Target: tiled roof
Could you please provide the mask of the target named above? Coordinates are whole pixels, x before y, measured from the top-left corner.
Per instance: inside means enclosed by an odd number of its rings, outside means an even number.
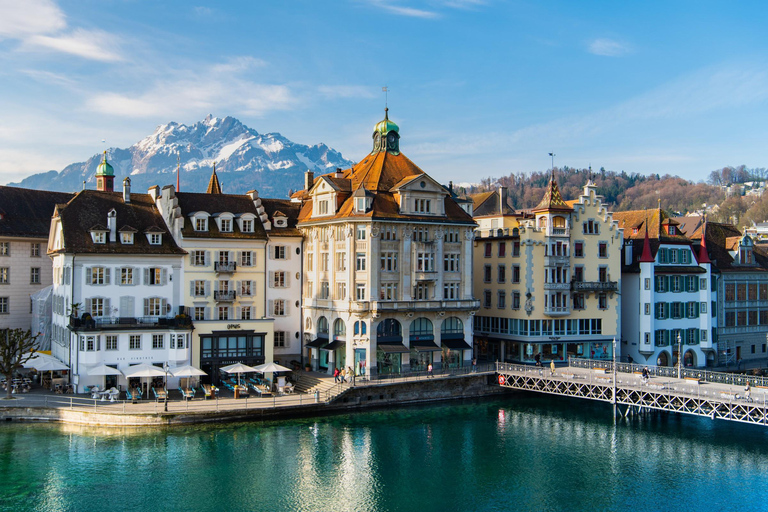
[[[654,240],[661,243],[685,243],[690,242],[689,238],[683,234],[682,230],[677,230],[680,234],[668,235],[662,226],[670,221],[674,225],[679,224],[673,219],[666,212],[660,208],[652,209],[617,212],[612,213],[613,219],[617,221],[619,225],[623,230],[625,240],[634,239],[643,239],[645,235],[645,229],[647,228],[649,237],[653,245]],[[638,233],[632,233],[636,227]]]
[[[301,232],[296,227],[296,225],[301,207],[300,203],[292,202],[290,200],[276,199],[269,199],[261,198],[261,203],[272,224],[272,230],[268,233],[270,237],[275,236],[301,236]],[[276,227],[274,221],[274,215],[280,213],[287,217],[287,227]]]
[[[56,205],[68,202],[75,195],[70,193],[54,192],[4,186],[0,186],[0,236],[43,238],[47,239]]]
[[[512,215],[517,215],[517,213],[511,205],[508,196],[504,202],[503,209],[500,209],[500,203],[502,203],[500,196],[502,192],[500,188],[495,191],[487,193],[479,194],[474,202],[473,217],[477,218],[487,216]]]
[[[256,218],[254,225],[254,233],[244,233],[240,231],[238,222],[233,222],[232,232],[221,232],[213,218],[208,221],[208,231],[195,231],[193,224],[186,219],[181,233],[184,238],[214,238],[237,239],[266,239],[266,233],[259,219],[259,213],[250,196],[246,195],[197,193],[185,192],[177,192],[176,195],[181,212],[186,217],[194,212],[202,211],[214,215],[227,212],[236,215],[246,213],[252,213]]]
[[[553,176],[549,183],[542,200],[536,207],[532,209],[534,212],[547,211],[571,211],[574,209],[564,201],[561,196],[558,185]]]
[[[85,254],[187,254],[176,243],[166,228],[165,224],[151,197],[147,194],[131,194],[129,203],[124,203],[122,192],[108,192],[92,190],[84,190],[75,195],[65,206],[59,206],[58,213],[63,230],[64,248],[58,252]],[[105,244],[94,244],[89,229],[83,226],[98,226],[107,221],[107,213],[114,208],[116,214],[116,224],[135,226],[142,234],[150,229],[165,234],[161,237],[162,243],[158,245],[150,245],[145,235],[139,234],[135,236],[133,244],[122,244],[118,235],[116,242],[109,242],[109,236]]]

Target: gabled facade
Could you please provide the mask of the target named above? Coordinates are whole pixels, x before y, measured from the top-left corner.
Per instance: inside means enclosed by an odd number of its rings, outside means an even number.
[[[52,284],[52,268],[50,260],[46,257],[49,229],[56,204],[65,203],[72,198],[74,194],[0,186],[0,328],[15,328],[30,329],[32,314],[31,296]],[[43,333],[46,339],[41,345],[41,349],[48,350],[50,343],[50,333]]]
[[[245,195],[222,194],[214,172],[207,193],[176,192],[174,186],[154,187],[148,191],[154,199],[172,237],[187,253],[184,263],[183,302],[188,308],[195,325],[192,347],[192,364],[208,373],[202,381],[217,383],[219,379],[219,368],[235,362],[256,365],[273,361],[274,322],[267,308],[266,256],[267,236],[263,225],[266,215],[256,192],[252,191]]]
[[[714,364],[716,355],[715,318],[711,313],[717,306],[717,278],[705,250],[702,254],[683,231],[679,222],[660,209],[614,212],[614,217],[623,229],[625,241],[625,249],[622,261],[622,347],[624,354],[637,363],[670,366],[677,364],[679,346],[683,353],[685,366],[700,367]]]
[[[472,232],[476,224],[449,192],[400,152],[399,127],[387,117],[375,126],[373,136],[373,151],[352,168],[317,177],[308,173],[305,189],[292,197],[302,205],[297,227],[304,236],[304,272],[303,307],[306,354],[314,369],[332,372],[334,367],[352,367],[357,374],[390,374],[425,370],[430,363],[435,368],[464,365],[471,361],[471,318],[478,305],[472,294]]]
[[[478,224],[474,250],[474,294],[481,299],[481,307],[475,318],[474,335],[477,352],[481,358],[511,362],[566,361],[568,357],[606,359],[613,358],[613,339],[620,334],[621,282],[620,259],[623,240],[621,230],[603,204],[594,184],[589,181],[578,200],[565,202],[553,177],[540,204],[530,211],[518,212],[509,204],[505,188],[476,196],[474,206],[474,217]]]
[[[130,364],[143,363],[174,367],[190,364],[192,322],[185,309],[182,292],[184,251],[178,246],[166,228],[152,197],[146,194],[131,194],[129,180],[125,179],[123,193],[103,191],[85,190],[74,196],[68,203],[57,206],[51,224],[47,250],[53,264],[52,354],[71,367],[71,382],[80,393],[87,385],[104,384],[104,376],[89,376],[88,370],[103,364],[126,370]],[[127,387],[126,378],[107,377],[107,385]],[[170,377],[169,388],[177,385],[178,380]],[[138,380],[129,384],[139,386]]]

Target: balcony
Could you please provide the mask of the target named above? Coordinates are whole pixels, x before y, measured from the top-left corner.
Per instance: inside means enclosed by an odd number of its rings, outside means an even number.
[[[589,281],[571,281],[571,291],[584,291],[607,292],[612,292],[617,291],[617,281],[604,281],[606,282],[599,281],[595,282]]]
[[[543,287],[544,287],[545,290],[561,290],[566,291],[570,290],[571,286],[571,284],[566,282],[567,283],[544,283]]]
[[[544,307],[544,314],[552,317],[565,316],[570,314],[570,308],[566,306],[556,306],[552,307]]]
[[[215,272],[220,273],[234,273],[236,270],[236,262],[215,262],[214,265]]]
[[[566,255],[549,255],[544,257],[544,266],[570,266],[570,257]]]
[[[480,300],[424,300],[422,301],[375,301],[371,302],[371,310],[374,314],[379,313],[404,312],[413,312],[442,311],[446,312],[457,311],[477,311],[480,307]]]
[[[569,237],[570,235],[569,228],[565,227],[550,227],[546,232],[546,236],[556,236]]]
[[[233,302],[236,297],[236,291],[214,291],[214,300],[220,302]]]
[[[350,306],[350,311],[354,313],[363,313],[368,312],[370,307],[369,302],[365,301],[353,301]]]
[[[417,281],[435,281],[437,278],[437,271],[416,271],[413,278]]]
[[[70,329],[74,331],[94,331],[113,330],[169,328],[182,329],[192,328],[192,321],[190,317],[186,315],[168,316],[160,316],[130,317],[106,317],[86,318],[70,317],[69,322]]]

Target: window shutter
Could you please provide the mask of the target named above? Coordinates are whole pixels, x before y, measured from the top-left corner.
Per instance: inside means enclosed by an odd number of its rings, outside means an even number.
[[[235,288],[237,295],[242,295],[242,287],[241,285],[242,281],[238,280],[236,281],[234,281],[235,287]]]
[[[195,281],[190,281],[190,295],[191,297],[195,297]]]
[[[90,298],[89,298],[85,300],[85,313],[92,314],[92,302]]]
[[[238,320],[242,319],[241,314],[242,308],[238,306],[239,307],[235,307],[235,319],[239,319]]]
[[[111,268],[107,268],[104,268],[104,283],[106,284],[110,284],[111,278],[110,280],[111,274]]]
[[[71,283],[71,267],[65,267],[65,280],[67,285],[70,285]]]
[[[204,251],[203,254],[203,265],[205,266],[209,266],[210,264],[210,251]]]
[[[670,276],[666,275],[668,276],[663,276],[664,284],[664,292],[669,292],[671,288],[670,285]]]
[[[694,318],[699,318],[700,314],[700,304],[699,302],[695,302],[694,311]]]
[[[109,298],[105,298],[104,301],[104,312],[105,316],[111,316],[112,312],[111,307],[111,299]]]
[[[204,296],[208,297],[211,293],[210,287],[210,283],[209,281],[205,281],[204,284]]]
[[[135,314],[134,301],[134,297],[130,296],[124,296],[120,298],[120,313],[119,313],[121,317],[133,317]]]
[[[149,316],[150,311],[149,310],[149,299],[146,298],[143,300],[144,304],[144,316]]]
[[[275,272],[274,271],[270,271],[268,277],[268,285],[270,288],[274,288],[275,274]]]
[[[161,269],[161,283],[162,285],[166,285],[168,281],[168,272],[166,268],[162,268],[164,269]]]
[[[163,316],[167,315],[169,311],[168,310],[168,303],[167,299],[162,299],[161,304],[161,309],[160,314]]]
[[[237,254],[233,251],[228,251],[228,261],[231,262],[236,262],[235,255]]]
[[[195,264],[195,251],[191,251],[189,255],[189,265],[192,266]]]
[[[268,248],[268,259],[272,260],[275,259],[274,256],[276,249],[275,245]]]
[[[93,284],[92,281],[92,274],[91,267],[85,267],[85,280],[86,284]]]
[[[274,300],[269,300],[268,303],[268,316],[273,316],[274,314]]]
[[[287,288],[290,286],[290,272],[286,271],[284,277],[284,287]]]
[[[289,260],[291,259],[291,255],[290,248],[289,246],[285,246],[285,260]]]
[[[145,286],[150,284],[150,270],[149,268],[145,268],[143,274],[143,283]]]
[[[290,307],[290,302],[287,300],[282,301],[284,302],[283,316],[287,316],[289,315]]]

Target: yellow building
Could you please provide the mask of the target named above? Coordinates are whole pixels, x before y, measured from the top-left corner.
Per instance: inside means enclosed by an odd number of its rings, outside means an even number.
[[[575,201],[563,201],[553,176],[540,204],[531,210],[515,211],[509,204],[505,188],[475,197],[474,217],[479,226],[474,242],[474,295],[480,299],[480,309],[474,319],[474,339],[479,357],[509,362],[564,361],[569,357],[607,359],[613,358],[613,339],[620,335],[620,303],[622,231],[606,209],[592,182],[586,184],[582,195]]]

